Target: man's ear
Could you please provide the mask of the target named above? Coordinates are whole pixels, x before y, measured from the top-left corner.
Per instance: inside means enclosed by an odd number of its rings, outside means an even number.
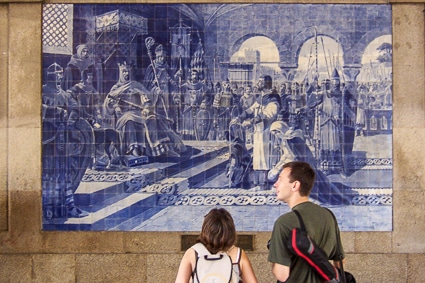
[[[300,186],[302,184],[298,181],[294,181],[292,185],[292,191],[298,191],[300,190]]]

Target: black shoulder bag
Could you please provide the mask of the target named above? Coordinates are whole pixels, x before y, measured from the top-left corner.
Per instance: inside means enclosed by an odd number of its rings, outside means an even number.
[[[335,266],[330,263],[326,254],[308,235],[303,221],[299,211],[293,210],[298,218],[300,224],[300,228],[293,228],[289,236],[287,245],[290,251],[307,262],[316,274],[325,282],[330,282],[334,283],[341,282],[340,280],[338,271]]]

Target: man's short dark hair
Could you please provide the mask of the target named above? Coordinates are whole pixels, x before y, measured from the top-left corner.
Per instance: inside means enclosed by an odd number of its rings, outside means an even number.
[[[282,169],[288,168],[290,169],[289,178],[291,182],[298,181],[301,183],[300,192],[300,196],[309,196],[314,184],[316,175],[315,170],[311,167],[309,163],[301,161],[294,161],[285,164]]]

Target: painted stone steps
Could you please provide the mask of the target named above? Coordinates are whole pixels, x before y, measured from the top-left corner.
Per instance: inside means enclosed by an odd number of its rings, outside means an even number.
[[[100,171],[88,169],[74,196],[75,201],[82,210],[88,211],[90,215],[82,218],[54,219],[51,223],[43,225],[44,229],[49,230],[54,228],[64,230],[108,230],[125,222],[135,216],[145,215],[149,217],[167,206],[158,203],[159,195],[172,195],[180,193],[197,184],[202,182],[212,175],[223,172],[227,163],[228,146],[216,146],[215,149],[205,151],[199,150],[189,158],[184,158],[179,162],[155,162],[139,168],[130,168],[120,171]]]

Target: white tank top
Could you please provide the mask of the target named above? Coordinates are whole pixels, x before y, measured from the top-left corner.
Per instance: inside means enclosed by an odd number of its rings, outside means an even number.
[[[237,275],[238,281],[239,282],[241,282],[241,275],[240,264],[241,254],[241,250],[238,246],[236,262],[232,262],[233,270],[236,275]]]

